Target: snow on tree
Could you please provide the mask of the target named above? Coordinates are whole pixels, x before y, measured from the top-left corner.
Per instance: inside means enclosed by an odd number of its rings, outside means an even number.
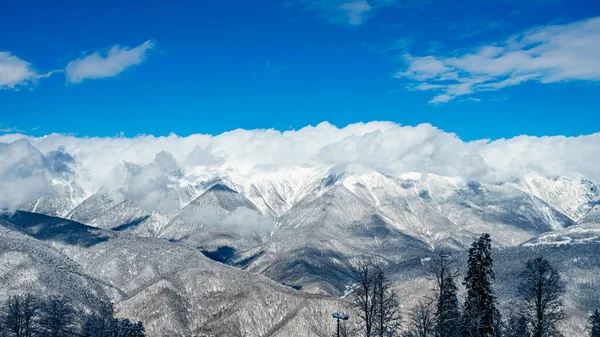
[[[458,272],[455,266],[455,261],[448,255],[440,251],[432,260],[430,271],[434,276],[434,280],[436,284],[435,292],[436,308],[435,316],[436,320],[435,328],[436,336],[441,337],[452,337],[457,335],[459,326],[460,312],[457,295],[457,288],[454,280],[458,276]]]
[[[57,296],[51,296],[42,302],[40,313],[40,325],[45,334],[43,335],[50,337],[59,337],[70,334],[75,327],[76,312],[70,300]]]
[[[600,337],[600,312],[599,310],[595,310],[594,314],[590,315],[589,321],[589,325],[590,337]]]
[[[126,319],[121,319],[117,320],[114,331],[112,337],[145,337],[147,336],[142,322],[140,320],[136,323],[131,322],[129,319],[125,318]]]
[[[494,320],[497,315],[496,300],[492,287],[492,282],[495,278],[493,267],[493,260],[491,256],[491,240],[489,234],[482,234],[480,238],[472,244],[469,250],[468,262],[467,264],[468,270],[463,283],[467,291],[463,313],[462,324],[463,336],[484,337],[493,336],[496,334]]]

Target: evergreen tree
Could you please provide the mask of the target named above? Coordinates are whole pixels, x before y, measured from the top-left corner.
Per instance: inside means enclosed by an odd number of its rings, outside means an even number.
[[[590,336],[593,337],[600,337],[600,311],[596,310],[590,317],[589,320],[589,324]]]
[[[493,260],[491,256],[491,240],[489,234],[482,234],[481,238],[474,242],[469,250],[467,274],[463,283],[467,291],[464,307],[462,331],[464,336],[485,337],[496,335],[494,319],[497,314],[496,301],[492,288],[492,282],[495,278],[493,267]]]
[[[436,315],[437,319],[436,332],[436,337],[453,337],[457,336],[459,329],[460,313],[457,295],[457,288],[453,278],[449,275],[447,275],[443,283],[438,303]]]
[[[459,275],[455,265],[455,261],[447,254],[440,252],[433,259],[430,269],[435,278],[436,286],[435,290],[437,306],[435,316],[436,320],[435,329],[435,335],[438,337],[457,337],[460,317],[460,313],[457,295],[457,288],[455,282],[455,278]]]
[[[113,337],[147,337],[145,329],[141,321],[134,323],[129,320],[130,319],[125,318],[116,322],[115,328],[113,333]]]

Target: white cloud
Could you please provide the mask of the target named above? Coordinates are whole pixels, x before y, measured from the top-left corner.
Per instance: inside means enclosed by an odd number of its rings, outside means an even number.
[[[246,176],[262,173],[294,172],[296,168],[321,170],[334,165],[357,165],[395,176],[411,172],[420,172],[492,182],[521,177],[534,173],[546,176],[581,175],[600,183],[600,167],[592,158],[600,158],[600,133],[575,137],[554,136],[550,137],[519,136],[511,139],[463,141],[454,134],[445,132],[431,125],[403,126],[388,122],[355,123],[341,128],[325,123],[292,131],[262,130],[237,130],[218,135],[193,135],[186,137],[171,135],[167,137],[141,136],[130,138],[82,138],[55,134],[39,138],[20,135],[0,135],[0,142],[9,143],[19,139],[27,139],[37,151],[31,151],[21,145],[10,152],[0,152],[0,200],[13,194],[20,184],[14,177],[33,177],[45,183],[38,184],[43,188],[50,181],[48,177],[64,177],[66,173],[88,192],[94,192],[102,188],[121,191],[123,195],[151,208],[175,206],[163,203],[178,200],[170,187],[180,183],[205,181],[215,177],[232,174]],[[41,191],[27,188],[16,191],[23,195],[18,200],[34,199]],[[5,200],[0,205],[14,205],[18,202]],[[48,159],[57,163],[47,163]]]
[[[363,23],[367,17],[369,13],[373,8],[364,0],[355,0],[353,1],[347,2],[340,5],[340,8],[348,19],[348,24],[353,25],[359,25]]]
[[[70,83],[78,83],[87,79],[97,79],[117,76],[128,68],[142,63],[145,59],[148,52],[154,48],[156,42],[149,40],[134,48],[119,46],[114,46],[104,55],[98,52],[92,54],[73,61],[68,64],[66,68],[67,81]]]
[[[535,81],[541,83],[553,83],[567,81],[600,81],[600,20],[600,16],[582,21],[567,24],[538,27],[514,36],[500,43],[482,46],[466,52],[457,51],[450,55],[433,55],[421,56],[405,55],[406,68],[395,75],[399,78],[406,78],[415,82],[410,88],[417,90],[430,90],[438,93],[430,102],[434,104],[447,102],[455,98],[484,91],[492,91],[520,84],[527,81]]]
[[[177,186],[176,179],[181,177],[183,173],[179,165],[170,153],[162,151],[157,154],[152,162],[144,165],[137,164],[124,161],[124,171],[121,166],[117,166],[113,173],[118,175],[113,177],[123,182],[120,188],[118,183],[108,188],[109,190],[117,188],[121,193],[125,199],[135,201],[141,206],[150,210],[156,210],[167,211],[179,209],[179,199],[176,191],[169,187]]]
[[[32,83],[34,83],[37,79],[48,76],[51,74],[42,75],[38,74],[32,67],[30,63],[15,56],[8,52],[0,52],[0,89],[19,89],[17,88]]]
[[[49,192],[49,179],[50,171],[43,155],[26,141],[20,140],[10,144],[0,143],[0,212],[7,210],[11,211],[24,204],[32,201]]]

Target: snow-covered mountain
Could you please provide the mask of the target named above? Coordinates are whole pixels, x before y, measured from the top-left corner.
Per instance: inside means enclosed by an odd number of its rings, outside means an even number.
[[[75,184],[75,178],[53,179],[57,193],[39,199],[35,208],[26,203],[21,209],[53,216],[61,216],[96,227],[143,237],[161,238],[182,243],[208,252],[229,248],[228,262],[311,292],[341,294],[348,280],[349,265],[354,259],[367,255],[381,257],[393,263],[419,258],[429,250],[440,247],[463,249],[481,232],[491,233],[497,244],[509,247],[521,244],[540,234],[563,230],[584,221],[594,223],[600,195],[596,184],[581,177],[546,177],[535,175],[503,182],[489,183],[424,173],[409,173],[395,177],[361,165],[335,165],[323,167],[283,167],[267,172],[258,171],[242,174],[228,170],[194,181],[195,174],[168,176],[163,192],[152,197],[153,208],[144,200],[128,199],[122,189],[75,193],[61,193],[79,190],[64,188]],[[178,205],[166,209],[160,205]]]
[[[461,253],[481,232],[491,233],[502,268],[513,268],[507,260],[549,251],[565,269],[579,251],[589,255],[597,249],[600,220],[600,184],[579,172],[557,175],[531,171],[516,176],[479,174],[481,157],[461,156],[461,171],[418,161],[423,171],[408,170],[401,159],[381,165],[374,161],[345,163],[339,152],[352,157],[352,150],[379,153],[375,145],[363,149],[349,144],[323,147],[312,155],[329,157],[297,164],[283,152],[277,152],[285,164],[273,164],[278,158],[264,158],[267,164],[221,159],[219,152],[189,147],[178,156],[159,150],[127,148],[121,152],[136,156],[136,162],[115,162],[99,148],[78,153],[78,147],[40,150],[24,139],[0,147],[0,202],[1,209],[25,211],[2,216],[0,238],[7,262],[13,255],[26,262],[29,277],[4,276],[20,285],[11,291],[30,288],[46,281],[49,293],[64,290],[51,275],[54,268],[69,270],[70,284],[78,277],[85,281],[81,289],[75,287],[70,294],[84,307],[94,309],[89,301],[115,301],[123,314],[146,321],[153,336],[182,335],[306,336],[306,331],[321,331],[332,322],[319,320],[346,303],[339,300],[349,286],[351,265],[361,257],[374,257],[385,262],[396,285],[403,288],[410,304],[424,281],[425,264],[434,249],[446,248]],[[58,265],[46,266],[38,256],[50,256]],[[565,247],[579,246],[563,256],[555,252]],[[590,307],[573,304],[572,312],[582,312]],[[570,297],[580,298],[581,289],[571,288]],[[455,158],[443,157],[442,163],[452,166]],[[14,239],[26,248],[26,254],[10,241]],[[579,264],[575,273],[589,275]],[[410,163],[415,159],[407,154],[404,158]],[[600,269],[594,262],[590,270]],[[244,158],[242,149],[236,155]]]

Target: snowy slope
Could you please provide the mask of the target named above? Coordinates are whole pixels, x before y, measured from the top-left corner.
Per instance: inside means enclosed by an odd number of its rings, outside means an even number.
[[[96,290],[97,295],[87,295],[90,299],[107,294],[115,303],[118,314],[143,320],[150,336],[299,336],[327,334],[331,329],[330,312],[346,308],[346,303],[334,298],[302,293],[263,277],[215,262],[205,257],[196,249],[159,239],[138,237],[94,228],[71,221],[28,213],[17,213],[12,216],[3,216],[0,227],[0,248],[6,258],[13,258],[30,248],[37,254],[43,253],[61,259],[50,258],[51,263],[43,263],[47,258],[30,274],[38,274],[31,284],[50,281],[63,294],[70,295],[76,291],[86,293]],[[55,280],[57,276],[67,278],[73,273],[60,273],[62,260],[84,280],[80,282]],[[7,261],[17,268],[27,261],[24,257]],[[18,290],[27,289],[27,283],[13,283]],[[105,292],[98,290],[98,285],[90,280],[100,279]],[[13,243],[14,237],[22,238]]]
[[[577,222],[589,212],[594,203],[600,200],[600,189],[597,184],[582,177],[557,177],[549,178],[538,175],[530,175],[522,180],[513,180],[511,184],[524,191],[534,195],[543,200],[556,209]]]

